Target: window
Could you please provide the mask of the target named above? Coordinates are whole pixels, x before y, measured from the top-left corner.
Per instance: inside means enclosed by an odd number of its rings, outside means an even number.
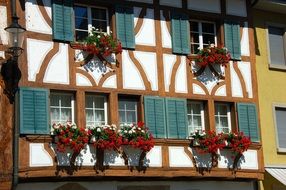
[[[93,26],[95,29],[99,29],[99,31],[109,33],[108,12],[108,8],[98,7],[85,7],[87,6],[76,5],[75,7],[74,5],[75,25],[75,31],[76,41],[78,41],[82,40],[86,37],[87,37],[89,32],[91,32]]]
[[[270,64],[276,66],[286,66],[286,45],[285,28],[281,27],[272,26],[268,26],[268,30],[269,46],[270,60]]]
[[[188,126],[188,132],[189,134],[194,132],[198,130],[202,131],[203,130],[205,129],[204,116],[204,112],[203,103],[201,102],[197,102],[191,101],[187,103],[187,108]]]
[[[74,98],[73,94],[67,93],[59,93],[51,92],[50,97],[50,112],[51,124],[56,123],[65,123],[68,121],[74,122]]]
[[[231,132],[231,117],[230,106],[229,104],[221,103],[216,103],[215,106],[215,121],[216,131],[217,133],[221,133],[222,132],[227,133]]]
[[[211,44],[217,44],[216,33],[216,28],[215,23],[210,22],[192,21],[190,22],[191,44],[191,53],[196,55],[200,48],[201,49],[210,45]]]
[[[107,124],[107,119],[108,121],[107,114],[107,101],[105,96],[99,95],[86,95],[85,109],[86,113],[86,123],[87,127],[94,126],[102,125],[103,124]]]
[[[275,122],[276,128],[278,151],[282,152],[286,152],[286,124],[285,126],[286,120],[286,107],[276,107],[275,105]]]
[[[138,121],[138,101],[135,99],[120,98],[119,101],[119,116],[120,124],[126,123],[128,124],[133,123],[137,123]]]

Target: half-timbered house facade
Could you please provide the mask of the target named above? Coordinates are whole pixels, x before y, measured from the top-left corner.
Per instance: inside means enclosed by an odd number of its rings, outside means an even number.
[[[255,50],[252,23],[251,2],[246,0],[180,0],[176,1],[162,0],[90,1],[70,0],[19,0],[17,4],[17,13],[20,18],[19,22],[26,28],[24,47],[25,51],[19,58],[19,65],[22,75],[16,100],[16,127],[19,131],[18,161],[16,177],[18,184],[17,189],[116,189],[120,190],[139,189],[249,189],[255,189],[257,181],[263,179],[264,170],[259,126],[257,86],[255,64]],[[52,123],[71,121],[82,127],[100,124],[115,124],[144,122],[155,138],[155,146],[142,158],[140,151],[128,149],[124,150],[125,158],[121,153],[112,150],[101,152],[103,160],[101,168],[97,163],[99,156],[96,149],[90,144],[75,158],[74,163],[70,163],[71,152],[59,153],[55,147],[51,132]],[[189,135],[196,130],[213,130],[215,133],[241,131],[251,138],[252,144],[239,160],[237,168],[233,169],[233,160],[229,149],[220,150],[216,166],[212,167],[210,154],[199,154],[194,147],[190,145]],[[73,48],[72,43],[80,41],[89,35],[93,27],[101,32],[112,35],[121,41],[122,53],[112,55],[104,59],[86,54],[84,51]],[[198,51],[211,45],[227,47],[232,59],[225,65],[200,67],[195,61]]]

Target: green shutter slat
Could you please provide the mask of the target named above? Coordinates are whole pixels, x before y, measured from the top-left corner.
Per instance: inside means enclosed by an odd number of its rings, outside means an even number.
[[[63,8],[63,1],[61,0],[53,0],[52,9],[52,19],[53,35],[53,39],[60,40],[64,40],[64,25]]]
[[[240,37],[240,27],[239,23],[234,22],[230,21],[225,21],[224,25],[225,43],[225,47],[227,48],[231,55],[231,58],[236,60],[240,60],[241,58],[241,54]]]
[[[49,133],[48,116],[48,91],[39,91],[39,90],[34,92],[35,104],[35,114],[36,112],[35,122],[36,126],[35,131],[36,134],[47,134]]]
[[[74,23],[73,8],[73,0],[64,0],[64,5],[63,9],[64,13],[64,35],[65,41],[73,41],[74,39],[74,26],[73,21]]]
[[[255,104],[237,103],[238,122],[240,131],[244,132],[245,135],[250,137],[253,142],[259,142],[260,140],[259,130],[258,126],[257,113],[256,106]]]
[[[57,40],[66,41],[73,41],[74,39],[74,34],[73,29],[74,31],[73,22],[73,0],[53,0],[52,9],[52,17],[53,35],[53,39]]]
[[[165,126],[165,112],[164,99],[162,98],[157,97],[145,96],[144,99],[144,105],[145,121],[146,125],[149,129],[152,134],[153,134],[155,138],[164,138],[166,137]]]
[[[241,58],[241,53],[240,36],[240,25],[237,23],[233,23],[232,26],[232,32],[233,54],[233,59],[240,60]]]
[[[249,104],[248,107],[248,116],[249,128],[251,139],[254,142],[259,142],[260,140],[259,130],[258,126],[257,115],[256,105],[254,104]]]
[[[185,54],[189,54],[190,50],[190,29],[188,15],[183,14],[174,12],[172,14],[171,26],[172,38],[172,43],[173,53]]]
[[[185,139],[187,136],[187,109],[186,100],[184,99],[178,99],[166,98],[166,108],[167,124],[168,134],[168,138],[174,138]]]
[[[23,134],[49,134],[48,117],[48,90],[42,89],[25,88],[21,88],[20,91],[20,133]]]
[[[20,89],[20,133],[23,134],[34,134],[35,123],[34,114],[35,116],[34,101],[34,95],[33,91],[28,90],[24,89]]]
[[[127,7],[117,6],[115,10],[116,10],[116,21],[117,37],[121,42],[122,43],[122,47],[126,48],[130,48],[134,49],[135,48],[135,44],[134,25],[134,17],[133,8]]]

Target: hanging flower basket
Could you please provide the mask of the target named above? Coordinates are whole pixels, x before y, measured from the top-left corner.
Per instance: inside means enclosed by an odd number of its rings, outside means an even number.
[[[216,65],[218,65],[226,67],[230,60],[230,54],[225,47],[216,47],[213,45],[211,45],[207,47],[202,49],[198,52],[197,56],[194,61],[197,66],[199,66],[199,70],[195,71],[193,75],[198,76],[202,74],[207,66],[208,66],[211,71],[216,77],[220,78],[224,78],[221,73],[220,73],[213,67]]]
[[[195,146],[198,151],[198,153],[203,154],[208,153],[211,155],[212,163],[212,167],[216,167],[218,164],[218,157],[217,152],[222,149],[226,146],[225,141],[222,134],[216,134],[216,132],[214,131],[207,131],[209,132],[201,131],[197,131],[193,133],[190,136],[193,142],[197,142],[197,145]]]
[[[98,57],[101,61],[108,62],[106,58],[107,57],[111,55],[112,53],[117,54],[122,53],[122,49],[121,42],[113,37],[112,34],[103,33],[93,29],[93,30],[89,36],[85,38],[82,42],[73,42],[69,45],[74,49],[78,49],[86,52],[90,55],[94,55]]]
[[[243,156],[243,152],[247,151],[250,145],[251,145],[251,141],[249,137],[245,136],[243,132],[234,132],[236,133],[231,133],[227,134],[226,138],[227,142],[227,147],[229,147],[230,148],[233,155],[232,157],[233,159],[233,169],[236,169],[239,159]]]

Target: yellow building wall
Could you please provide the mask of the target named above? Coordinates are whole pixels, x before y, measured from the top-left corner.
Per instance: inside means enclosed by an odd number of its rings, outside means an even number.
[[[265,166],[270,165],[282,165],[286,166],[286,154],[277,153],[276,137],[275,124],[274,125],[275,119],[273,111],[273,103],[284,105],[286,106],[286,70],[277,70],[269,69],[269,60],[267,28],[267,24],[272,23],[278,24],[282,24],[286,25],[286,14],[279,14],[265,11],[255,10],[254,13],[254,20],[256,48],[256,65],[257,75],[258,91],[260,111],[260,119],[262,138],[264,157]],[[273,189],[286,190],[286,186],[283,186],[281,183],[266,172],[265,176],[265,180],[261,184],[261,190],[269,190]]]

